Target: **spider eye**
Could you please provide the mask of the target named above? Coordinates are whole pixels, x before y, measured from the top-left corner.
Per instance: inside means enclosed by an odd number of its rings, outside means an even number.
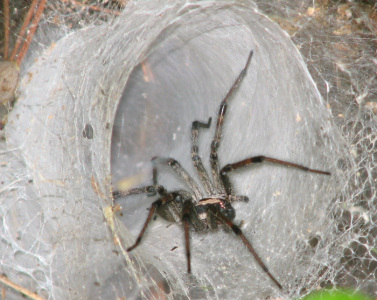
[[[148,187],[146,192],[148,197],[151,197],[156,195],[156,192],[154,188],[152,187]]]
[[[182,199],[181,195],[179,195],[175,197],[175,201],[180,202],[182,201]]]
[[[233,207],[228,203],[221,202],[219,203],[220,207],[220,212],[225,215],[225,216],[231,220],[233,220],[235,217],[235,211]]]
[[[235,210],[231,207],[229,208],[228,208],[224,214],[224,215],[230,219],[231,220],[233,220],[235,217]]]
[[[219,202],[219,204],[222,210],[225,210],[226,208],[223,202]]]

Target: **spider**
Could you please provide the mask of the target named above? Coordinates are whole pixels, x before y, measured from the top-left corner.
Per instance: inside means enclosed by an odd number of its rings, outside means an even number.
[[[137,194],[145,194],[149,196],[160,196],[157,200],[152,203],[146,220],[134,244],[127,249],[128,253],[139,245],[151,219],[156,214],[169,221],[178,223],[184,226],[185,248],[187,260],[187,272],[191,274],[190,227],[199,232],[205,232],[216,229],[220,226],[224,226],[225,231],[233,231],[243,242],[263,270],[280,290],[282,286],[269,270],[239,227],[233,223],[236,214],[232,205],[232,201],[248,201],[248,197],[235,194],[228,175],[232,171],[249,166],[266,162],[296,168],[308,172],[330,175],[330,172],[313,169],[297,164],[265,156],[253,156],[220,168],[217,151],[221,143],[224,120],[229,101],[237,90],[246,74],[253,54],[251,50],[244,67],[222,101],[219,108],[214,138],[211,144],[210,163],[212,179],[203,165],[199,152],[198,138],[201,129],[208,129],[211,124],[211,117],[207,123],[196,121],[192,122],[191,135],[192,144],[191,149],[192,162],[204,187],[204,194],[199,186],[178,161],[172,158],[166,158],[156,157],[152,158],[153,174],[153,184],[148,186],[134,188],[124,192],[116,191],[113,194],[114,199]],[[185,182],[189,189],[185,190],[167,191],[157,180],[158,175],[157,166],[166,165],[170,167],[173,172]]]

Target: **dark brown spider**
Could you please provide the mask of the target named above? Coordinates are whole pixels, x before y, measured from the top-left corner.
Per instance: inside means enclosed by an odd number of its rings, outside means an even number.
[[[204,232],[217,229],[219,225],[225,225],[225,229],[230,228],[244,243],[261,267],[280,290],[282,286],[270,272],[256,252],[239,227],[232,222],[235,217],[235,211],[231,204],[234,201],[248,201],[247,197],[234,194],[228,175],[231,171],[257,163],[268,162],[296,168],[309,172],[330,175],[329,172],[312,169],[298,164],[288,162],[265,156],[255,156],[227,165],[220,169],[217,152],[221,142],[223,124],[229,100],[237,89],[245,76],[253,54],[252,50],[244,67],[221,103],[218,114],[215,135],[211,145],[210,161],[212,180],[203,165],[200,156],[198,155],[199,147],[197,143],[200,129],[210,127],[211,117],[206,124],[195,120],[192,124],[191,136],[192,142],[191,153],[194,166],[205,189],[205,196],[198,185],[182,166],[174,158],[162,158],[156,157],[152,159],[153,169],[153,185],[132,189],[125,192],[114,191],[114,199],[137,194],[145,194],[152,196],[158,194],[160,198],[152,203],[148,216],[141,231],[134,244],[126,250],[131,251],[139,245],[149,223],[155,213],[169,221],[183,224],[184,228],[188,273],[191,273],[190,239],[189,234],[190,226],[199,232]],[[180,190],[169,192],[157,181],[157,165],[168,165],[189,187],[190,191]]]

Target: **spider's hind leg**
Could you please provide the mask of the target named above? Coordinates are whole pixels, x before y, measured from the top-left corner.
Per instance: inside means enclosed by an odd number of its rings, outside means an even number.
[[[153,185],[146,186],[137,188],[133,188],[126,191],[115,191],[113,192],[113,196],[114,200],[118,199],[119,198],[130,196],[130,195],[145,194],[149,197],[152,197],[158,194],[162,196],[166,195],[167,191],[166,190],[163,186],[159,185],[158,184],[158,172],[156,167],[153,163],[153,158],[152,161],[153,167],[152,171]]]
[[[187,263],[187,271],[190,275],[191,271],[191,261],[190,240],[189,232],[190,226],[190,219],[191,211],[194,209],[192,201],[187,200],[183,203],[182,220],[184,226],[185,240],[185,244]]]
[[[240,228],[240,227],[235,224],[215,207],[216,206],[210,206],[209,209],[211,213],[215,216],[223,223],[229,226],[236,235],[240,237],[242,241],[246,246],[265,273],[266,273],[279,289],[282,289],[282,286],[278,281],[272,274],[267,267],[263,262],[251,244],[247,239]]]
[[[162,205],[173,200],[172,194],[168,194],[167,190],[161,185],[158,185],[157,180],[157,175],[158,175],[156,167],[153,167],[153,185],[146,186],[132,189],[125,191],[113,191],[113,199],[116,200],[125,197],[133,195],[141,194],[145,194],[150,197],[155,196],[157,193],[161,198],[153,202],[151,206],[146,220],[142,229],[137,238],[135,243],[130,247],[126,250],[129,252],[136,248],[139,244],[145,232],[150,221],[158,208]]]
[[[190,233],[189,235],[190,226],[194,229],[199,232],[203,232],[206,230],[206,226],[200,218],[200,213],[206,213],[205,207],[201,206],[195,206],[192,198],[190,194],[184,191],[180,191],[179,193],[182,197],[183,202],[182,209],[182,222],[184,227],[185,239],[185,245],[187,261],[187,270],[190,275],[191,271],[191,262],[190,239]]]
[[[158,208],[165,204],[174,200],[175,200],[175,195],[172,193],[165,193],[165,195],[153,202],[151,206],[146,220],[141,231],[140,232],[134,244],[128,248],[127,247],[127,252],[129,252],[136,248],[140,243],[143,236],[153,216]]]
[[[158,193],[163,193],[164,188],[161,186],[150,185],[150,186],[141,187],[139,188],[135,188],[125,191],[115,191],[113,192],[113,196],[114,200],[125,197],[133,195],[141,194],[145,194],[149,197],[153,197],[154,196]]]

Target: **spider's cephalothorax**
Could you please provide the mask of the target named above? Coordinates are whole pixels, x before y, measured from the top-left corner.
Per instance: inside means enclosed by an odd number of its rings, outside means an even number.
[[[150,196],[158,195],[159,199],[152,203],[148,216],[140,233],[134,244],[126,250],[130,251],[138,246],[149,223],[155,213],[169,221],[182,224],[184,228],[188,273],[191,273],[191,261],[189,231],[191,227],[200,232],[217,229],[219,225],[223,225],[225,229],[231,229],[243,242],[261,267],[276,285],[279,289],[283,289],[281,285],[268,269],[244,235],[239,227],[232,222],[235,217],[235,211],[231,204],[234,201],[248,201],[248,197],[234,194],[228,175],[231,171],[258,163],[269,162],[289,167],[297,168],[307,172],[330,175],[329,172],[312,169],[298,164],[288,162],[265,156],[255,156],[227,165],[220,169],[217,152],[221,142],[223,125],[227,107],[232,96],[245,76],[253,54],[251,50],[245,65],[221,103],[218,114],[214,137],[211,145],[210,162],[212,179],[204,167],[199,154],[198,138],[200,129],[211,127],[211,117],[206,124],[195,120],[192,124],[191,136],[192,142],[191,152],[193,164],[205,189],[205,195],[194,180],[180,164],[175,159],[156,157],[152,159],[153,169],[153,185],[129,190],[125,192],[113,192],[114,199],[137,194],[146,194]],[[189,189],[169,192],[163,186],[158,184],[157,175],[157,169],[158,165],[167,165],[185,182]]]

